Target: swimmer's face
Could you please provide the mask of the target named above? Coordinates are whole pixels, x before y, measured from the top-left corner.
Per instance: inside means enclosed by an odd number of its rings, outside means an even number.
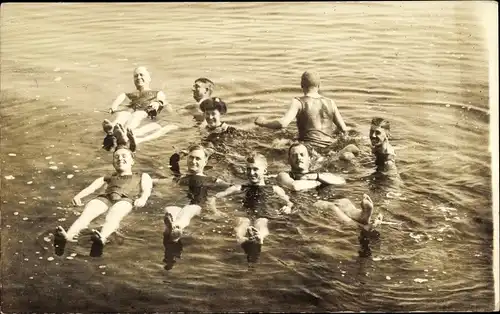
[[[134,160],[132,156],[132,153],[127,149],[118,149],[113,155],[113,165],[117,172],[126,172],[131,171],[132,165],[134,164]]]
[[[263,182],[264,181],[264,177],[267,172],[266,166],[261,162],[257,160],[257,161],[253,163],[249,163],[248,162],[246,171],[247,173],[247,177],[250,183],[254,184],[258,184]]]
[[[294,147],[290,150],[289,158],[289,162],[293,170],[301,171],[302,172],[306,172],[309,170],[310,162],[310,157],[306,147],[303,145],[299,145]]]
[[[210,92],[208,86],[208,84],[198,81],[197,80],[194,84],[192,89],[193,93],[193,98],[198,102],[202,99],[207,98],[210,96]]]
[[[140,67],[134,70],[134,83],[137,88],[146,86],[150,84],[151,80],[150,74],[149,73],[146,68],[142,67]]]
[[[219,111],[217,110],[206,110],[204,113],[205,121],[206,121],[208,126],[211,127],[216,127],[220,125],[221,123],[221,115]]]
[[[388,135],[387,131],[383,128],[379,126],[375,126],[371,125],[370,131],[369,135],[372,146],[376,147],[380,146],[385,143],[388,139]]]
[[[207,162],[207,156],[206,156],[204,151],[200,150],[195,150],[191,152],[190,152],[187,158],[187,163],[188,171],[193,174],[199,174],[203,173],[203,170]]]

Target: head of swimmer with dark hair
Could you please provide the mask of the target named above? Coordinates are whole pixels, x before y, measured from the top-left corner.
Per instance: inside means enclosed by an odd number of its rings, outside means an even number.
[[[390,122],[384,118],[378,117],[372,118],[369,134],[370,141],[373,148],[380,148],[388,144],[390,136]]]
[[[113,165],[118,174],[123,175],[128,175],[132,174],[132,167],[134,164],[134,154],[129,148],[125,146],[119,145],[116,149],[113,154]]]
[[[215,86],[214,82],[207,78],[202,77],[195,80],[192,90],[193,92],[193,98],[198,102],[199,102],[204,99],[210,98],[215,87]]]
[[[221,116],[227,113],[227,105],[220,98],[216,97],[205,99],[205,100],[201,102],[200,107],[201,111],[203,111],[205,120],[209,128],[213,129],[218,127],[222,125]]]
[[[295,142],[289,147],[288,154],[288,160],[293,172],[298,173],[308,173],[310,165],[310,147],[302,142]]]
[[[255,185],[265,185],[265,176],[267,173],[267,169],[268,165],[267,160],[265,156],[259,153],[254,153],[246,158],[246,173],[250,184]]]

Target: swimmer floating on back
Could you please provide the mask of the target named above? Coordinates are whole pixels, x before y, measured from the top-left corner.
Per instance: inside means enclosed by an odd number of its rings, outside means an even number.
[[[106,136],[103,142],[103,148],[109,151],[116,146],[114,139],[116,126],[120,125],[125,129],[129,129],[133,131],[137,137],[137,144],[157,138],[166,133],[177,128],[174,124],[162,127],[156,122],[152,122],[144,126],[139,128],[142,121],[148,117],[154,120],[159,113],[164,109],[172,113],[171,105],[167,103],[165,95],[162,91],[150,89],[151,77],[149,72],[145,67],[141,66],[134,69],[134,83],[137,91],[129,93],[121,93],[112,104],[110,109],[110,113],[115,113],[120,105],[127,99],[131,102],[127,105],[128,110],[118,112],[114,122],[105,119],[102,124]]]
[[[150,176],[146,173],[139,174],[131,172],[134,161],[133,153],[128,148],[119,146],[113,154],[113,165],[116,172],[110,176],[104,176],[97,179],[73,198],[73,204],[77,206],[83,206],[81,199],[93,193],[107,184],[105,192],[87,203],[82,213],[66,232],[62,226],[57,227],[54,239],[55,250],[57,255],[63,255],[66,241],[76,242],[75,237],[84,229],[96,218],[107,211],[104,225],[102,227],[101,231],[93,230],[92,240],[95,253],[90,255],[100,256],[104,245],[110,235],[118,229],[123,218],[128,215],[134,207],[143,207],[146,203],[152,191],[152,181]],[[139,198],[135,198],[138,194]]]
[[[165,207],[164,224],[165,222],[164,239],[165,255],[164,262],[169,270],[175,261],[175,257],[180,257],[171,254],[173,250],[181,251],[182,245],[179,240],[181,239],[184,229],[189,225],[192,218],[200,214],[207,201],[207,196],[210,189],[219,187],[226,188],[229,184],[220,179],[204,175],[204,169],[210,155],[202,145],[195,145],[188,148],[187,164],[188,174],[180,176],[179,171],[175,180],[179,185],[188,187],[187,196],[189,203],[183,207],[175,206],[169,206]],[[155,184],[161,183],[164,179],[154,179]]]
[[[273,216],[267,208],[271,197],[276,195],[287,204],[278,210],[279,213],[289,214],[293,205],[284,190],[278,186],[274,185],[266,185],[264,178],[267,173],[267,160],[263,155],[256,153],[247,158],[247,172],[248,184],[242,185],[235,185],[222,192],[218,193],[211,199],[212,205],[215,209],[215,199],[222,198],[235,194],[239,194],[244,193],[243,206],[246,213],[245,217],[239,217],[235,230],[238,243],[241,245],[247,255],[248,262],[252,264],[258,261],[264,239],[269,235],[268,224],[268,217]]]

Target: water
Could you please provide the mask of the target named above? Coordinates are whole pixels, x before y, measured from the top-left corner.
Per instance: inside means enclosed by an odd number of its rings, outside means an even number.
[[[236,311],[412,311],[491,310],[494,301],[492,263],[493,233],[489,128],[488,40],[481,14],[489,9],[483,2],[369,3],[237,3],[73,4],[3,4],[1,23],[1,56],[2,122],[1,143],[2,177],[2,305],[4,311]],[[322,92],[335,100],[345,120],[366,136],[372,116],[382,116],[391,121],[399,170],[405,184],[396,195],[360,179],[374,170],[367,165],[346,175],[350,185],[338,191],[358,203],[363,193],[371,194],[378,212],[401,225],[382,227],[380,241],[371,244],[372,257],[359,257],[358,231],[340,227],[329,214],[310,210],[274,223],[256,272],[246,270],[245,258],[232,235],[233,218],[216,222],[195,218],[185,239],[183,258],[169,273],[162,268],[162,206],[175,204],[179,191],[169,186],[156,188],[149,206],[134,211],[123,223],[124,240],[109,244],[102,259],[88,258],[88,235],[82,235],[79,245],[69,245],[66,254],[77,253],[73,260],[54,257],[50,243],[44,240],[58,223],[68,227],[80,210],[70,206],[71,198],[95,178],[112,170],[110,154],[99,149],[103,136],[100,124],[112,100],[121,92],[132,90],[132,69],[144,64],[152,71],[153,87],[164,89],[170,102],[177,108],[193,102],[190,89],[195,78],[206,76],[217,82],[216,94],[230,105],[226,121],[250,130],[257,115],[280,116],[293,97],[299,95],[300,73],[309,68],[318,69],[322,76]],[[135,167],[154,176],[168,175],[167,165],[172,149],[200,140],[195,128],[187,128],[141,146]],[[285,151],[260,148],[270,157],[271,173],[285,168]],[[275,135],[260,129],[256,145],[267,146],[276,138],[292,138],[294,127]],[[159,123],[193,124],[188,116],[161,114]],[[221,202],[221,210],[230,211],[235,202]],[[208,174],[220,172],[216,165]],[[428,280],[419,284],[415,278]]]

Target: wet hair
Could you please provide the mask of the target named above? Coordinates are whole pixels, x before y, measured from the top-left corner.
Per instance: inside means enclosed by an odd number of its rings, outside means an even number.
[[[259,153],[253,153],[247,157],[246,160],[247,163],[252,163],[261,162],[267,170],[268,165],[267,160],[265,156]]]
[[[307,71],[302,74],[301,79],[301,85],[302,89],[308,90],[312,87],[319,87],[320,85],[320,77],[318,73],[313,71]]]
[[[217,110],[222,114],[228,113],[227,112],[227,106],[220,98],[216,97],[212,97],[203,101],[200,105],[200,109],[204,112],[208,110]]]
[[[390,122],[387,120],[383,118],[379,117],[376,117],[371,120],[371,125],[376,127],[380,127],[386,130],[387,135],[390,136]]]
[[[215,83],[214,82],[207,78],[202,77],[197,79],[196,78],[195,83],[200,82],[204,84],[206,84],[210,94],[212,93],[215,87]]]
[[[120,145],[117,145],[113,152],[113,157],[115,153],[119,150],[124,149],[130,152],[131,157],[134,159],[135,159],[135,155],[134,151],[129,148],[128,146],[122,144],[118,144]]]
[[[194,144],[194,145],[189,146],[188,151],[190,153],[194,151],[199,150],[203,151],[207,159],[209,158],[210,154],[210,152],[202,145],[198,144]]]
[[[294,142],[294,144],[293,142],[289,148],[288,152],[288,156],[290,157],[291,151],[294,147],[303,146],[305,147],[310,157],[311,153],[311,149],[310,146],[302,142]]]

